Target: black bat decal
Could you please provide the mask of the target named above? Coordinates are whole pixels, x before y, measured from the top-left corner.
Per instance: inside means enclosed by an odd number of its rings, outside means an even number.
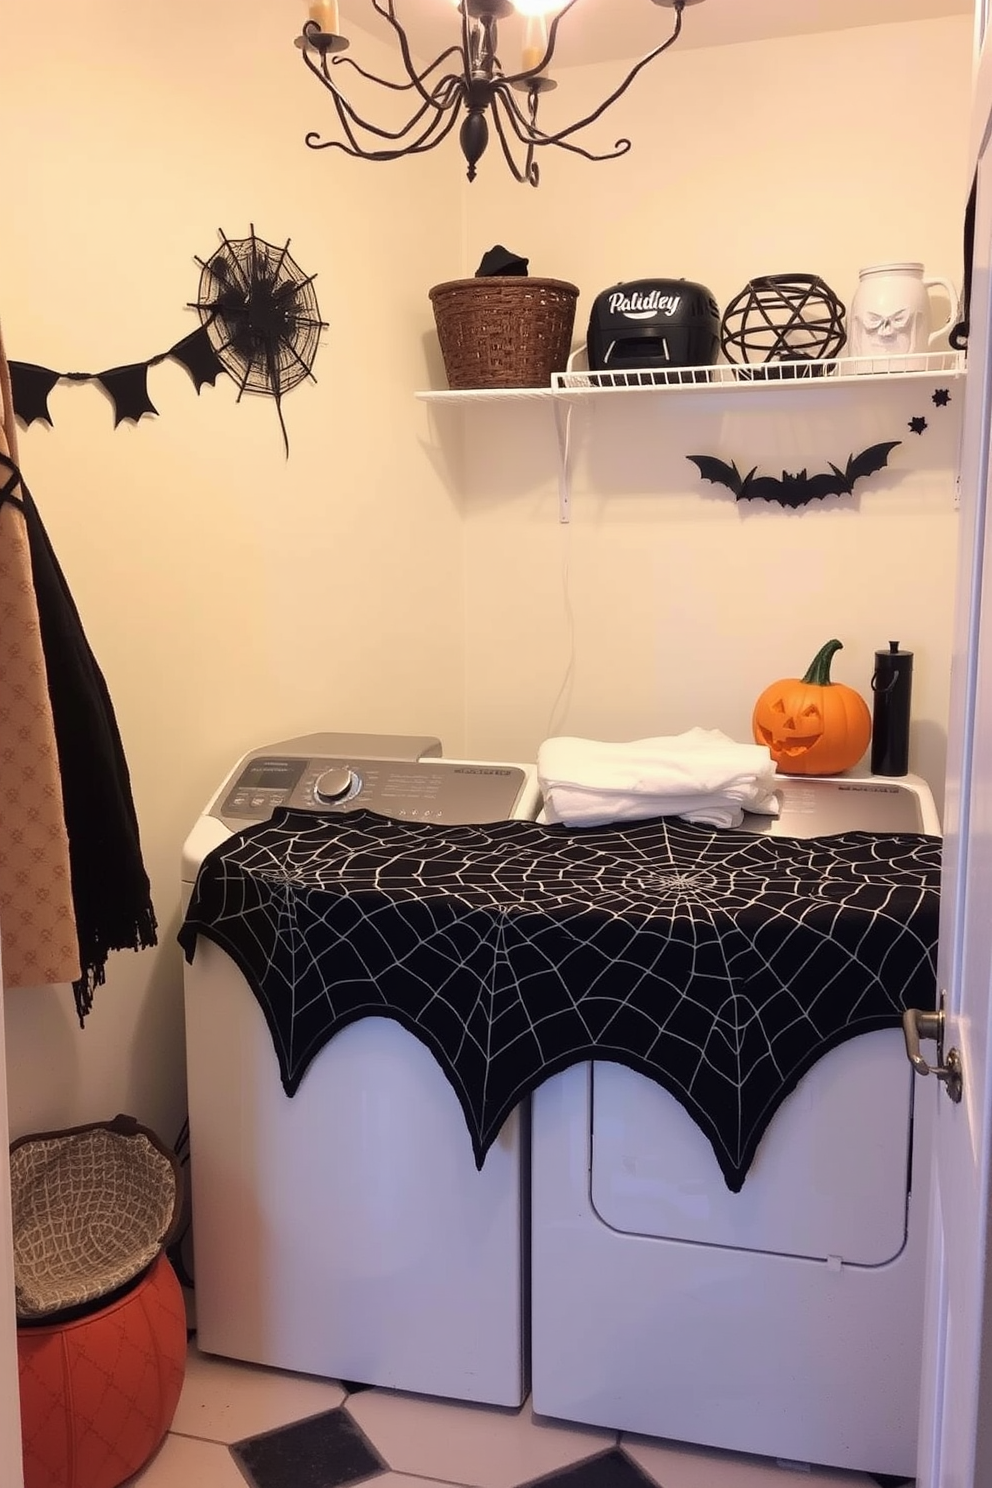
[[[157,414],[157,410],[151,402],[147,391],[147,375],[149,363],[138,363],[108,370],[94,375],[91,380],[99,381],[113,401],[115,413],[114,425],[115,429],[125,419],[137,422],[146,414]]]
[[[225,369],[213,349],[206,326],[202,326],[175,346],[166,355],[183,365],[192,377],[198,394],[204,384],[215,385],[217,378]]]
[[[32,364],[9,362],[9,368],[13,402],[15,414],[28,426],[37,419],[52,425],[52,421],[47,402],[48,396],[60,378],[60,373]]]
[[[687,456],[697,466],[703,479],[728,487],[739,501],[757,499],[773,501],[790,508],[795,508],[830,495],[851,494],[856,481],[870,475],[887,466],[889,454],[902,441],[892,441],[874,445],[849,458],[843,471],[831,462],[829,471],[810,476],[804,469],[795,474],[783,471],[781,478],[756,475],[756,466],[743,476],[735,464],[708,456]]]

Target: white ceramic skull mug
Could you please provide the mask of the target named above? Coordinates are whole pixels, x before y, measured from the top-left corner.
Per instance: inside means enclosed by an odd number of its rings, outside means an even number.
[[[951,282],[941,277],[925,277],[922,263],[905,262],[874,265],[860,270],[858,287],[853,298],[849,315],[847,356],[885,358],[924,353],[950,329],[958,314],[958,296]],[[929,290],[934,287],[942,289],[949,300],[949,312],[945,321],[935,328],[933,324],[933,310]]]

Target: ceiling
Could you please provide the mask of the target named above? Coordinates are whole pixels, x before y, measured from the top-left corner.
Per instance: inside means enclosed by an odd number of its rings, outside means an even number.
[[[973,13],[974,0],[691,0],[685,11],[679,49],[705,47],[866,26]],[[580,0],[574,11],[563,20],[557,50],[557,65],[564,66],[623,58],[636,58],[651,49],[670,32],[673,13],[662,4],[653,4],[648,0]],[[409,29],[416,54],[430,59],[457,39],[455,0],[394,0],[397,16]],[[381,33],[384,29],[369,0],[340,0],[342,30],[350,34],[355,27]],[[523,25],[515,16],[502,29]]]

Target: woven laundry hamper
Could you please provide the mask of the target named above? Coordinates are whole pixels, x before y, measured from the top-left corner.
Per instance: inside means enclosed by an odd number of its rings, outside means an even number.
[[[10,1148],[21,1416],[25,1488],[116,1488],[148,1462],[170,1427],[184,1379],[187,1335],[183,1292],[164,1252],[181,1217],[182,1177],[179,1161],[147,1130],[125,1116],[114,1121],[23,1138]]]
[[[451,389],[548,387],[554,372],[565,370],[571,346],[578,290],[577,286],[564,281],[509,275],[495,275],[445,282],[429,290],[448,384]]]

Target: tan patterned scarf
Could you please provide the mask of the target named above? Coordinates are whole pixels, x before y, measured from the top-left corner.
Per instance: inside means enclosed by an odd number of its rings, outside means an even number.
[[[68,843],[59,765],[24,514],[13,502],[0,502],[0,931],[4,979],[8,987],[39,986],[73,982],[81,973],[71,884]],[[16,435],[7,364],[0,339],[0,452],[16,462]]]

